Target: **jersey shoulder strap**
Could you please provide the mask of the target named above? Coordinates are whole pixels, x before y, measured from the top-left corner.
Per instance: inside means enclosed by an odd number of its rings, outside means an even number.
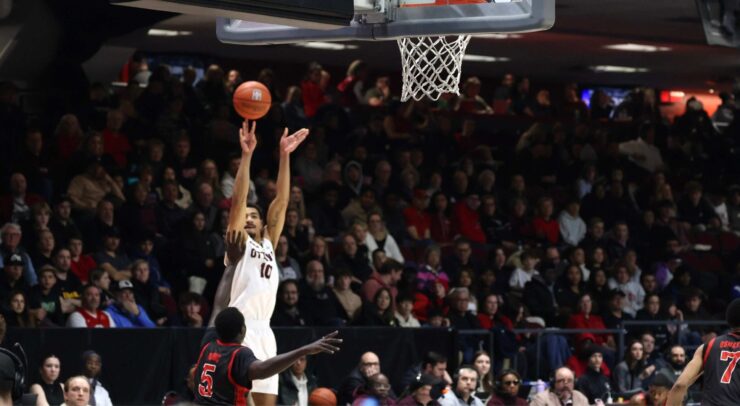
[[[714,337],[706,344],[703,350],[703,355],[702,359],[703,359],[702,369],[704,369],[704,367],[710,354],[712,348],[716,339],[716,337]]]

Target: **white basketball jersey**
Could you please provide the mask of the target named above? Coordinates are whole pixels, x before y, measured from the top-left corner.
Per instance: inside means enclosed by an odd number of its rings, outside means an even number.
[[[249,321],[265,321],[269,322],[274,310],[280,275],[273,247],[268,239],[264,238],[261,246],[255,240],[249,237],[247,241],[244,254],[237,264],[233,277],[229,307],[235,307],[242,312],[249,326]]]

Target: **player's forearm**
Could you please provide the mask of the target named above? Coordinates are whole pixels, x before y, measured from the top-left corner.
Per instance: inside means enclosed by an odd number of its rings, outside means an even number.
[[[670,391],[668,395],[667,402],[666,400],[665,406],[678,406],[683,404],[683,401],[687,392],[688,387],[682,384],[676,383]]]
[[[308,348],[304,346],[283,354],[281,354],[264,361],[256,361],[252,363],[249,369],[250,376],[250,380],[254,380],[265,379],[277,374],[285,370],[291,366],[300,358],[309,354]]]
[[[250,186],[250,176],[251,154],[246,154],[242,153],[241,161],[235,178],[233,189],[231,209],[229,215],[229,229],[240,229],[244,227],[239,227],[239,222],[245,221],[245,215],[247,198]]]
[[[281,153],[280,156],[279,167],[277,181],[277,191],[275,199],[276,203],[284,204],[287,209],[290,196],[290,155],[286,153]]]

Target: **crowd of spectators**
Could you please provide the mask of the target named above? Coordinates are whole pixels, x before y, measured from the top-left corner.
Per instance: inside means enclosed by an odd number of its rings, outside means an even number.
[[[290,205],[276,254],[282,280],[273,326],[449,326],[459,329],[494,329],[498,344],[491,363],[497,373],[534,346],[533,336],[512,334],[515,327],[616,328],[626,320],[713,320],[731,298],[740,296],[740,173],[738,154],[740,121],[733,95],[725,93],[715,117],[708,116],[699,100],[688,98],[685,112],[670,123],[663,115],[653,88],[636,88],[618,105],[599,89],[587,104],[578,97],[578,85],[535,88],[526,76],[505,75],[497,85],[466,78],[460,96],[445,95],[438,101],[400,102],[387,77],[375,77],[366,63],[357,60],[339,81],[313,62],[302,80],[291,80],[265,68],[257,77],[272,92],[273,108],[257,125],[259,145],[253,162],[249,201],[263,207],[276,196],[274,152],[283,129],[311,128],[311,134],[294,158]],[[0,301],[8,327],[64,326],[114,328],[172,326],[204,327],[223,268],[225,226],[239,157],[237,136],[240,120],[231,107],[231,95],[243,78],[212,64],[198,82],[193,67],[174,77],[166,64],[151,68],[135,57],[125,69],[126,88],[91,84],[84,101],[57,117],[32,115],[19,104],[19,89],[9,82],[0,84],[0,187],[0,268]],[[586,371],[595,350],[634,387],[645,373],[635,373],[638,358],[630,346],[623,364],[615,358],[615,337],[610,334],[584,334],[548,343],[548,372],[574,356]],[[657,351],[668,351],[673,344],[696,346],[720,328],[679,324],[629,327],[632,334],[652,333]],[[472,363],[476,343],[462,342],[464,361]]]

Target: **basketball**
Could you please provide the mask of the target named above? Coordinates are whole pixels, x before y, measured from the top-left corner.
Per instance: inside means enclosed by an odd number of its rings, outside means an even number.
[[[235,109],[239,115],[246,119],[255,120],[263,117],[269,111],[271,104],[271,95],[266,86],[259,82],[255,81],[249,81],[240,85],[235,91],[233,97],[233,104]]]
[[[334,406],[337,404],[337,400],[336,396],[332,390],[327,388],[319,387],[312,391],[309,397],[308,405],[315,406]]]

